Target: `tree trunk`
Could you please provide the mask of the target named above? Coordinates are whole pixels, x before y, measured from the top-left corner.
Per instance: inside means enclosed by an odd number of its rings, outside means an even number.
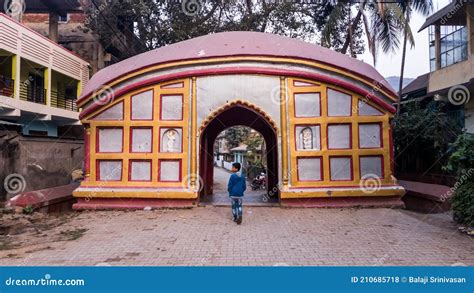
[[[362,12],[364,7],[365,7],[365,3],[363,3],[360,8],[358,12],[351,25],[348,27],[347,32],[347,36],[344,43],[342,48],[341,51],[342,54],[346,54],[348,48],[352,41],[352,36],[351,32],[355,31],[360,20],[362,16]]]
[[[400,112],[402,96],[404,73],[406,55],[407,39],[407,35],[408,33],[406,27],[404,29],[404,36],[402,52],[401,68],[400,75],[399,86],[398,95],[397,110],[396,115],[398,116]],[[407,17],[405,26],[409,26],[409,15],[407,12]]]

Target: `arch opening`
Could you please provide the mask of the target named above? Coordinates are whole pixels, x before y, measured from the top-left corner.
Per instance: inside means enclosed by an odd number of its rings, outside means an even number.
[[[277,130],[273,127],[274,123],[266,117],[248,105],[238,103],[226,108],[213,117],[205,126],[202,130],[200,140],[200,148],[199,152],[200,156],[199,172],[203,185],[200,191],[200,200],[207,198],[213,194],[214,178],[214,144],[219,134],[223,131],[234,126],[246,126],[260,133],[265,143],[266,147],[265,151],[267,180],[266,193],[269,200],[274,200],[279,198],[278,191],[278,151]]]

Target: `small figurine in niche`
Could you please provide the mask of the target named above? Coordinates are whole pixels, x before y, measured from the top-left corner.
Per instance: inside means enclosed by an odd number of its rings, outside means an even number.
[[[171,129],[166,132],[167,141],[164,152],[173,152],[175,151],[174,147],[177,134],[176,130],[172,129]]]
[[[303,149],[313,149],[313,137],[312,130],[308,127],[306,128],[304,128],[301,133],[302,135],[303,145]]]

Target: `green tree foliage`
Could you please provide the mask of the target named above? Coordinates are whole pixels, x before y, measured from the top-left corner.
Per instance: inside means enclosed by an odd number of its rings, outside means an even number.
[[[228,128],[224,131],[226,131],[225,136],[226,137],[229,149],[235,148],[236,147],[245,142],[250,132],[250,128],[243,126],[236,126]]]
[[[255,166],[259,166],[260,167],[264,165],[263,161],[264,157],[265,147],[265,142],[263,138],[260,133],[252,133],[254,134],[248,136],[244,142],[247,146],[248,155],[249,161],[250,162]]]
[[[273,33],[315,42],[321,39],[321,31],[325,23],[336,7],[325,1],[313,1],[316,3],[298,3],[298,1],[269,1],[235,0],[231,1],[223,0],[219,1],[189,0],[178,1],[162,0],[143,0],[139,1],[127,0],[108,1],[104,0],[91,0],[91,5],[84,8],[88,16],[86,23],[98,36],[104,46],[121,59],[129,57],[148,50],[207,34],[226,31],[253,31]],[[331,31],[327,33],[325,41],[320,43],[335,50],[341,50],[343,44],[342,40],[346,39],[349,33],[347,27],[350,23],[350,9],[348,5],[339,11],[342,19],[332,25]],[[361,37],[362,31],[361,24],[351,33],[352,43],[352,54],[362,54],[364,46]],[[199,4],[195,13],[184,13],[183,6],[192,2]]]
[[[358,22],[353,24],[353,19],[351,11],[352,7],[351,3],[346,3],[342,2],[334,4],[329,1],[319,1],[320,3],[310,5],[304,10],[306,15],[310,18],[311,28],[311,32],[315,35],[319,35],[319,44],[345,54],[347,52],[353,57],[364,52],[364,43],[362,38],[363,32],[362,23]],[[349,44],[349,48],[344,48],[344,46],[346,39],[350,39]]]
[[[467,133],[463,133],[465,134],[460,135],[456,140],[451,146],[454,150],[451,154],[449,158],[448,164],[446,165],[446,169],[456,173],[459,177],[462,171],[467,169],[474,168],[474,135]]]
[[[458,223],[474,226],[474,135],[466,133],[459,136],[456,141],[452,145],[453,151],[450,156],[446,169],[456,173],[457,175],[457,181],[453,187],[454,193],[452,200],[452,207],[454,218]]]
[[[394,118],[393,123],[393,134],[397,169],[402,172],[410,172],[423,174],[433,170],[441,170],[441,167],[446,163],[449,144],[453,142],[461,132],[460,126],[452,119],[447,115],[443,109],[445,105],[441,102],[431,101],[428,105],[422,105],[417,102],[410,103],[405,107],[400,115]]]

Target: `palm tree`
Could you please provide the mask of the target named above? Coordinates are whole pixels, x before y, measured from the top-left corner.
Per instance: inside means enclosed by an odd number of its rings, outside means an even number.
[[[403,30],[404,36],[402,52],[402,58],[400,75],[398,96],[397,109],[397,115],[399,114],[400,110],[401,99],[403,86],[404,73],[406,54],[407,40],[410,39],[410,43],[412,48],[414,47],[414,42],[411,30],[409,24],[411,16],[412,11],[417,11],[426,17],[433,9],[433,5],[432,0],[405,0],[407,1],[402,1],[398,4],[403,12],[403,20],[404,18],[403,26]]]
[[[384,53],[395,52],[399,47],[400,43],[399,36],[403,26],[403,19],[400,19],[403,13],[399,5],[392,3],[378,3],[372,0],[363,0],[358,3],[358,8],[357,13],[353,20],[348,24],[345,40],[340,52],[346,54],[347,50],[351,50],[353,39],[352,33],[356,30],[362,19],[364,29],[367,39],[369,51],[373,57],[375,66],[376,62],[377,52],[379,45]],[[349,11],[352,7],[353,3],[340,1],[335,5],[322,32],[322,44],[329,44],[337,24],[344,21],[342,18],[346,16],[342,13],[344,6],[349,6]]]
[[[348,49],[351,49],[353,40],[352,33],[358,26],[362,18],[364,27],[364,31],[367,37],[368,48],[373,58],[374,66],[376,65],[378,48],[380,47],[384,53],[394,52],[399,49],[400,41],[399,36],[403,34],[402,56],[397,106],[397,116],[400,110],[401,94],[402,90],[406,57],[407,43],[413,48],[415,44],[414,38],[409,24],[412,12],[415,11],[426,16],[433,10],[433,5],[432,0],[412,0],[398,1],[395,3],[382,3],[371,0],[363,0],[358,3],[358,10],[355,17],[347,28],[346,38],[340,53],[346,54]],[[337,23],[340,23],[344,14],[340,13],[345,5],[349,5],[349,9],[352,7],[353,3],[340,1],[335,5],[322,32],[322,44],[328,43],[333,33]]]

